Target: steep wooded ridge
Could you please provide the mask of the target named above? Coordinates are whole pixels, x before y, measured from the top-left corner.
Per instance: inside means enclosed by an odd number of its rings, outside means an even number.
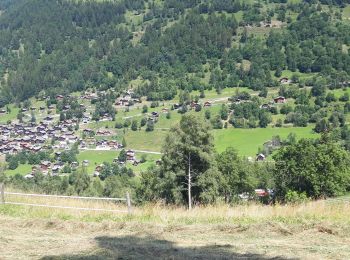
[[[319,76],[327,84],[334,88],[341,86],[350,79],[350,57],[348,53],[350,42],[350,22],[344,11],[349,4],[350,0],[310,0],[298,1],[276,0],[264,1],[216,0],[164,0],[160,1],[132,0],[109,1],[27,0],[18,0],[14,1],[2,0],[0,4],[0,69],[1,85],[0,106],[15,101],[22,101],[44,90],[49,95],[83,90],[89,88],[105,89],[113,88],[118,92],[129,87],[137,88],[137,94],[146,96],[151,100],[173,99],[179,89],[187,90],[215,88],[219,91],[226,87],[246,86],[257,90],[278,85],[277,79],[283,70],[297,71]]]

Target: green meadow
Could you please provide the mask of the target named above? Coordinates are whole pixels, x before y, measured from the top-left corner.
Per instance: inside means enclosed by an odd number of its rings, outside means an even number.
[[[154,131],[150,132],[146,132],[145,130],[137,131],[133,131],[129,130],[125,133],[124,137],[126,141],[127,145],[127,148],[138,150],[160,152],[163,144],[164,139],[168,132],[168,130],[159,130],[155,129]]]
[[[295,133],[298,138],[315,138],[319,136],[312,131],[312,126],[306,127],[289,127],[278,128],[270,127],[266,128],[246,129],[238,129],[232,128],[220,130],[212,130],[214,137],[215,141],[215,145],[218,152],[222,152],[228,147],[233,147],[238,150],[239,154],[243,156],[254,156],[258,152],[258,148],[262,147],[263,143],[269,140],[274,136],[279,135],[282,139],[287,137],[291,133]]]
[[[9,121],[13,120],[17,118],[17,115],[19,111],[19,108],[14,105],[15,104],[11,104],[8,106],[11,111],[12,112],[0,115],[0,123],[7,123]],[[6,109],[5,107],[4,109]]]
[[[8,169],[5,171],[5,174],[9,176],[13,176],[17,174],[25,175],[30,173],[32,169],[32,165],[26,164],[19,164],[19,165],[16,169],[12,170]]]
[[[84,159],[89,161],[89,166],[88,164],[87,169],[88,173],[93,173],[95,169],[96,166],[104,162],[112,162],[114,158],[118,157],[119,152],[115,150],[113,151],[102,151],[89,150],[85,151],[80,151],[80,152],[77,156],[78,161],[81,166]]]

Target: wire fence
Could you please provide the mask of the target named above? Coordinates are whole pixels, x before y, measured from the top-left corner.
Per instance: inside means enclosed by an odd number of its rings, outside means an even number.
[[[30,193],[8,192],[5,191],[5,185],[2,183],[0,183],[0,204],[18,205],[22,206],[39,207],[51,208],[64,209],[68,209],[84,211],[98,211],[107,212],[122,213],[126,213],[131,214],[132,210],[131,201],[129,193],[126,193],[125,198],[117,198],[95,197],[71,196],[58,195],[36,194]],[[72,206],[54,205],[35,203],[28,203],[24,202],[12,201],[8,200],[11,196],[28,197],[32,198],[37,197],[35,198],[64,199],[80,200],[99,201],[107,201],[122,202],[126,203],[127,210],[112,209],[108,209],[91,207],[78,207]]]

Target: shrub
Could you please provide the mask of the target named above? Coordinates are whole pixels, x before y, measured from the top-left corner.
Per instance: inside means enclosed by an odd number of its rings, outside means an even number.
[[[285,197],[285,201],[286,203],[297,204],[306,202],[308,199],[306,193],[304,192],[298,193],[300,192],[289,190],[286,195]]]

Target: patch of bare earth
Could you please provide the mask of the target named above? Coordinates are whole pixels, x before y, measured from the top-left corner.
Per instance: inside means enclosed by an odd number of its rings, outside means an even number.
[[[104,223],[94,223],[52,220],[26,220],[7,217],[0,217],[0,259],[143,259],[280,259],[350,259],[350,246],[349,227],[323,224],[295,225],[287,225],[276,223],[241,225],[164,225],[108,222]]]

